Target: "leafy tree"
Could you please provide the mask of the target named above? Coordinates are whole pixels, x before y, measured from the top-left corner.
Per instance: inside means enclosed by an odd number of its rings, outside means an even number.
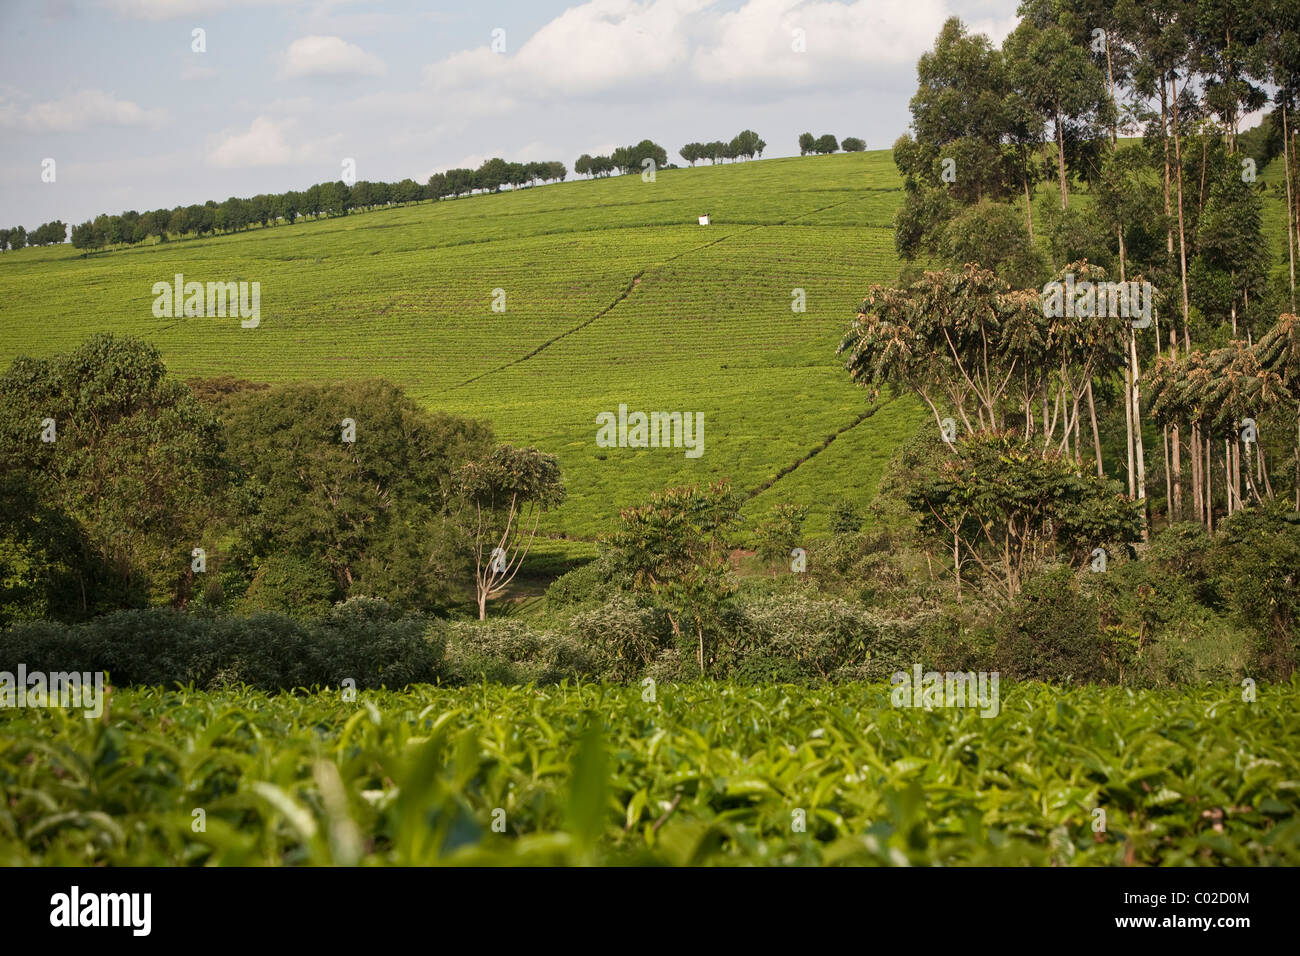
[[[800,148],[800,155],[807,155],[813,152],[816,144],[816,139],[810,132],[806,132],[799,135],[798,144]]]
[[[1087,48],[1076,42],[1066,29],[1055,25],[1039,28],[1031,19],[1024,19],[1004,42],[1003,53],[1008,67],[1010,83],[1026,104],[1036,112],[1042,124],[1052,123],[1058,151],[1058,174],[1062,210],[1068,206],[1066,163],[1067,138],[1092,142],[1102,135],[1112,119],[1113,107],[1106,88],[1105,77],[1093,62]]]
[[[28,234],[28,244],[35,246],[41,246],[62,243],[67,239],[67,227],[63,222],[56,220],[51,222],[43,224]]]
[[[501,186],[508,182],[509,170],[508,164],[502,158],[492,158],[484,162],[474,174],[474,187],[495,193],[499,191]]]
[[[218,513],[225,471],[216,419],[195,400],[185,384],[169,376],[158,349],[138,340],[99,333],[73,351],[46,359],[18,358],[0,378],[0,474],[30,497],[21,514],[10,513],[11,529],[36,520],[49,520],[53,552],[25,560],[53,562],[76,578],[80,613],[147,604],[152,600],[184,601],[191,549],[205,540],[207,520]],[[69,549],[74,540],[82,550],[74,556]]]
[[[1197,254],[1189,267],[1189,292],[1192,302],[1209,318],[1230,322],[1233,336],[1238,336],[1239,323],[1252,333],[1259,321],[1266,319],[1268,303],[1268,245],[1262,232],[1262,211],[1259,192],[1236,175],[1229,174],[1215,181],[1197,227]]]
[[[705,674],[715,653],[723,612],[735,588],[729,570],[726,536],[739,517],[739,503],[725,480],[703,488],[696,486],[673,488],[652,495],[648,504],[622,511],[619,529],[610,538],[616,569],[631,576],[634,590],[654,596],[666,606],[674,634],[685,654],[693,648],[700,672]]]
[[[863,523],[863,517],[858,507],[852,500],[845,498],[834,503],[831,508],[829,519],[830,530],[835,534],[854,534],[861,530]]]
[[[992,271],[1014,288],[1033,288],[1039,285],[1046,270],[1042,257],[1033,244],[1022,221],[1012,208],[1007,205],[986,201],[966,208],[953,218],[944,230],[940,242],[940,252],[949,265],[959,269],[972,262]]]
[[[836,138],[831,134],[824,134],[816,140],[814,151],[819,154],[828,154],[833,153],[839,150],[839,144]]]
[[[971,562],[986,574],[1001,600],[1013,601],[1031,570],[1054,555],[1079,565],[1097,548],[1112,543],[1130,544],[1141,535],[1140,506],[1123,498],[1117,483],[1079,473],[1073,461],[1062,455],[1040,455],[1008,434],[982,433],[955,441],[955,454],[943,462],[939,473],[908,491],[906,501],[918,516],[922,530],[951,553],[960,594],[961,568]]]
[[[1215,556],[1225,578],[1233,583],[1229,593],[1232,608],[1258,635],[1257,658],[1266,676],[1285,681],[1295,673],[1300,653],[1300,515],[1272,503],[1269,507],[1241,511],[1226,519],[1221,528],[1222,538],[1216,542]]]
[[[757,555],[764,563],[788,562],[792,550],[799,545],[803,524],[807,515],[807,509],[788,503],[780,503],[775,505],[756,529]]]
[[[445,173],[437,173],[430,176],[426,184],[426,196],[431,199],[435,200],[440,200],[451,194],[450,184]]]
[[[626,165],[616,162],[625,172],[634,173],[640,173],[645,168],[644,164],[646,159],[653,160],[656,169],[667,166],[667,154],[664,148],[646,138],[637,144],[626,149]]]
[[[844,151],[849,152],[863,152],[866,148],[866,144],[864,140],[858,137],[846,137],[841,144]]]
[[[734,137],[729,145],[736,156],[742,156],[751,160],[756,154],[761,154],[762,141],[755,131],[745,129]]]
[[[407,606],[436,607],[452,599],[451,581],[466,570],[460,532],[452,520],[457,470],[491,446],[488,427],[443,413],[428,413],[389,382],[369,380],[324,385],[300,384],[234,394],[223,417],[230,456],[240,475],[234,511],[238,543],[230,560],[251,576],[269,559],[298,558],[292,580],[300,581],[302,567],[318,567],[336,600],[361,595],[384,598]],[[343,419],[353,420],[356,441],[344,443]]]
[[[534,538],[541,513],[559,505],[566,496],[557,459],[534,448],[516,448],[503,444],[484,456],[464,465],[458,475],[457,488],[467,505],[465,522],[473,548],[476,598],[480,620],[486,619],[486,602],[501,595],[518,573]]]

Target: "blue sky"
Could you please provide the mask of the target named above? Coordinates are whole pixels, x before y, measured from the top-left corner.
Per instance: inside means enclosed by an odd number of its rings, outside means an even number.
[[[70,225],[102,212],[163,207],[296,188],[340,178],[344,159],[354,159],[358,179],[419,179],[452,166],[476,166],[485,158],[572,160],[648,137],[664,145],[673,161],[684,142],[726,138],[752,127],[770,144],[765,157],[795,154],[800,131],[862,136],[872,148],[890,145],[907,127],[917,57],[931,45],[944,18],[954,14],[998,42],[1014,24],[1016,0],[596,0],[588,2],[382,2],[378,0],[0,0],[0,224],[32,226],[57,217]],[[42,182],[42,161],[55,160],[55,182]],[[206,52],[193,51],[195,29],[203,29]],[[504,52],[492,50],[494,33],[504,41]]]

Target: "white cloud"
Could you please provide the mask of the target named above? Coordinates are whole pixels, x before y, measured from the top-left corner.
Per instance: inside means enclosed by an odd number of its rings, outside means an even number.
[[[424,68],[425,81],[437,92],[461,92],[473,97],[476,107],[506,109],[521,102],[548,97],[593,97],[615,90],[653,95],[732,88],[847,89],[868,76],[879,76],[911,67],[932,42],[951,10],[947,0],[857,0],[847,3],[824,0],[748,0],[735,10],[718,9],[720,0],[589,0],[548,22],[516,49],[499,55],[486,46],[457,53]],[[805,52],[796,52],[796,30],[802,30]]]
[[[148,110],[131,101],[118,99],[112,94],[101,90],[87,89],[68,94],[56,100],[39,103],[23,109],[11,103],[0,103],[0,126],[16,127],[38,132],[74,132],[98,126],[156,127],[166,122],[167,114],[163,109]]]
[[[259,116],[242,132],[229,133],[208,155],[209,165],[226,168],[237,168],[288,165],[305,159],[306,147],[300,146],[294,147],[286,136],[287,123],[280,123],[266,116]]]
[[[283,64],[278,76],[286,78],[333,75],[383,75],[387,70],[383,61],[336,36],[311,35],[295,40],[284,54]]]

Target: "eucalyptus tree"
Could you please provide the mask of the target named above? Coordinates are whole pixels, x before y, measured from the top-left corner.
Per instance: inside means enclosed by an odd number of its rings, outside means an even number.
[[[518,574],[535,537],[541,513],[561,504],[566,494],[557,458],[533,448],[519,448],[503,445],[464,465],[457,476],[457,490],[463,502],[459,515],[471,543],[477,608],[480,620],[486,619],[486,602],[502,595]]]

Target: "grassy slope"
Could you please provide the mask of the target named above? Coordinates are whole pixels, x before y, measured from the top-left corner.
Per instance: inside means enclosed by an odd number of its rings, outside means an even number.
[[[571,498],[547,523],[548,531],[589,540],[609,529],[617,510],[670,483],[729,476],[741,491],[756,491],[853,423],[865,409],[864,394],[849,383],[833,351],[866,287],[896,275],[891,224],[901,194],[899,178],[887,151],[661,171],[653,184],[634,176],[559,185],[81,257],[68,246],[0,256],[0,361],[69,349],[96,330],[128,332],[157,343],[173,371],[185,376],[227,373],[262,381],[323,380],[383,375],[429,406],[489,419],[502,440],[533,444],[560,456]],[[900,402],[838,437],[831,445],[764,490],[746,509],[751,518],[777,500],[796,500],[811,505],[810,533],[824,531],[826,507],[841,494],[867,504],[888,454],[921,417],[911,402]],[[676,449],[598,449],[595,415],[622,402],[634,410],[681,410],[705,413],[705,455],[693,461]],[[263,324],[247,331],[231,318],[156,319],[151,286],[178,273],[197,281],[260,281]],[[794,288],[807,290],[807,313],[790,311]],[[491,311],[491,292],[505,289],[507,312]],[[706,211],[714,220],[706,229],[694,223]]]
[[[571,498],[543,527],[570,540],[541,545],[542,552],[575,556],[610,526],[619,509],[668,484],[727,476],[753,497],[745,512],[751,521],[778,500],[808,505],[810,536],[825,532],[828,506],[841,495],[867,505],[891,450],[925,419],[911,399],[886,404],[859,426],[865,396],[848,383],[833,350],[868,285],[896,277],[891,220],[901,198],[900,181],[888,150],[663,171],[652,185],[634,176],[559,185],[83,257],[67,246],[0,255],[0,361],[71,348],[94,330],[129,332],[157,342],[171,367],[184,376],[229,373],[263,381],[324,380],[382,374],[430,406],[489,419],[503,440],[537,445],[560,456]],[[151,286],[179,272],[199,281],[242,279],[262,282],[262,326],[248,331],[231,319],[154,319]],[[634,410],[689,410],[705,414],[705,455],[693,461],[674,449],[601,449],[595,445],[595,415],[622,402]],[[1264,219],[1275,270],[1285,269],[1285,210],[1277,197],[1282,165],[1274,162],[1260,177],[1270,186]],[[1035,194],[1035,223],[1044,225],[1057,196],[1049,180]],[[807,290],[807,313],[789,309],[794,288]],[[507,312],[490,311],[492,289],[505,289]],[[714,220],[706,229],[693,223],[704,211]],[[1074,201],[1092,202],[1084,189],[1074,188]]]

